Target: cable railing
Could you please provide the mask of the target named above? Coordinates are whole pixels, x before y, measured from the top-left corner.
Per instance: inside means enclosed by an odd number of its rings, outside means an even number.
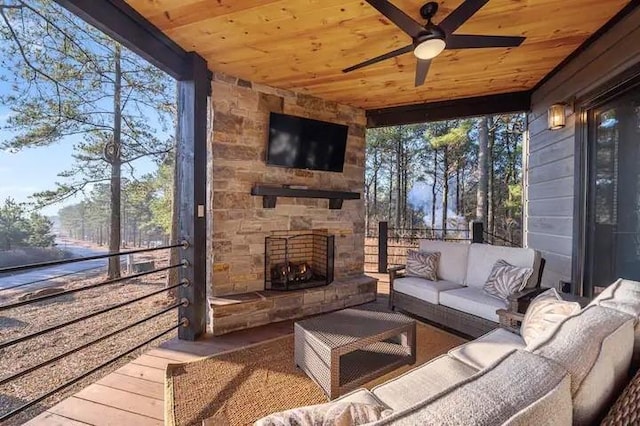
[[[515,242],[511,240],[506,238],[487,231],[484,231],[484,235],[489,238],[485,239],[495,245],[496,241],[496,240],[503,245],[505,245],[513,247],[521,247],[522,245]]]
[[[468,228],[451,227],[447,228],[391,228],[387,222],[379,222],[377,231],[367,230],[365,245],[365,267],[371,272],[385,273],[389,265],[406,263],[407,250],[419,248],[419,240],[434,240],[460,242],[485,243],[521,247],[521,245],[502,236],[491,233],[485,230],[482,222],[473,221]]]
[[[23,283],[17,284],[12,286],[0,288],[0,293],[10,290],[14,290],[18,288],[21,288],[44,282],[52,281],[71,276],[83,273],[100,269],[104,269],[107,267],[105,265],[101,265],[70,272],[54,276],[47,277]]]
[[[38,269],[48,267],[57,266],[87,261],[104,259],[113,257],[117,257],[134,254],[139,254],[180,247],[187,248],[189,243],[183,242],[175,244],[150,248],[146,248],[123,251],[83,257],[57,260],[10,267],[0,268],[0,274],[8,273],[12,273]]]
[[[183,298],[137,320],[109,331],[101,335],[27,367],[0,377],[0,386],[10,384],[17,380],[93,346],[158,318],[174,310],[190,307],[190,300]],[[143,347],[181,327],[189,327],[189,321],[185,318],[180,318],[175,323],[141,342],[72,378],[5,413],[0,413],[0,424],[16,416],[44,400],[58,393]],[[67,320],[20,336],[11,338],[0,342],[0,352],[11,347],[102,315],[134,304],[181,287],[188,287],[192,284],[188,280],[184,279],[180,281],[140,295]],[[28,299],[13,301],[0,305],[0,313],[5,313],[17,308],[91,290],[180,268],[189,268],[189,262],[185,258],[177,263],[102,281]],[[187,241],[153,248],[132,250],[49,262],[36,263],[28,265],[0,269],[0,273],[11,272],[20,272],[49,267],[94,260],[180,248],[187,249],[189,245]],[[49,279],[60,279],[60,275]]]

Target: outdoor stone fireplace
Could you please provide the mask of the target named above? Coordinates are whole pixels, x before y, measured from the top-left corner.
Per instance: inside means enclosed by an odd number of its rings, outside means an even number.
[[[276,231],[265,239],[265,290],[272,290],[287,291],[318,287],[328,285],[333,281],[334,257],[334,236],[328,234],[326,230],[294,231]]]
[[[213,111],[211,146],[210,201],[211,218],[209,240],[214,263],[210,266],[209,309],[209,324],[211,332],[217,335],[274,322],[317,314],[364,303],[376,299],[376,280],[364,275],[364,199],[346,199],[337,207],[330,199],[306,197],[302,195],[278,197],[276,204],[265,207],[263,195],[252,193],[256,187],[298,187],[307,189],[361,194],[364,189],[365,122],[366,118],[364,110],[323,100],[306,95],[256,84],[223,74],[214,73],[211,98]],[[281,113],[347,125],[349,129],[343,172],[317,171],[268,166],[265,162],[270,112]],[[312,234],[316,242],[313,256],[298,257],[297,235]],[[290,245],[288,261],[269,252],[269,245],[277,245],[277,238],[286,238]],[[298,269],[283,286],[282,280],[273,283],[272,270],[280,263],[281,273],[291,274],[291,266]],[[325,273],[323,268],[327,260],[319,251],[322,245],[330,256],[333,246],[333,255]],[[305,267],[313,270],[315,278],[301,280]]]

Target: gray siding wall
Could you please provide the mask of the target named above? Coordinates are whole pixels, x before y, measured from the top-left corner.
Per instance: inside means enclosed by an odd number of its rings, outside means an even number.
[[[567,116],[567,124],[564,129],[553,131],[547,130],[547,108],[555,102],[567,102],[585,95],[616,75],[640,62],[640,10],[636,10],[603,35],[585,51],[575,58],[535,92],[532,97],[532,110],[528,117],[529,136],[525,150],[525,243],[530,247],[540,250],[547,261],[542,285],[556,287],[559,280],[570,280],[572,265],[574,194],[574,164],[576,115]]]

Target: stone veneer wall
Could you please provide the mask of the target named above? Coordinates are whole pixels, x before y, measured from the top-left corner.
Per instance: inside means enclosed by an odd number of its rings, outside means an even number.
[[[351,191],[362,193],[364,188],[365,114],[363,110],[304,95],[256,84],[216,73],[212,85],[213,124],[212,147],[213,172],[210,184],[211,195],[212,227],[211,244],[214,262],[211,271],[211,296],[223,296],[264,290],[264,239],[274,231],[324,229],[335,236],[335,279],[342,281],[361,276],[364,272],[364,200],[345,200],[341,210],[328,210],[328,200],[278,198],[276,209],[263,209],[262,197],[250,196],[253,184],[292,185],[303,185],[316,189]],[[298,170],[266,166],[269,112],[276,112],[348,125],[349,129],[344,169],[343,173]]]

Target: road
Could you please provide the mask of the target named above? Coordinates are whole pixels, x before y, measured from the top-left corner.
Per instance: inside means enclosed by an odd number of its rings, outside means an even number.
[[[99,270],[99,268],[106,268],[107,263],[107,259],[96,260],[67,264],[34,270],[10,276],[0,278],[0,290],[14,287],[21,290],[30,290],[45,287],[51,284],[49,280],[64,274],[71,274],[85,271],[90,272],[89,269],[94,270]],[[72,252],[74,258],[85,257],[107,253],[107,250],[101,249],[93,249],[74,245],[61,242],[58,247],[65,250]]]

